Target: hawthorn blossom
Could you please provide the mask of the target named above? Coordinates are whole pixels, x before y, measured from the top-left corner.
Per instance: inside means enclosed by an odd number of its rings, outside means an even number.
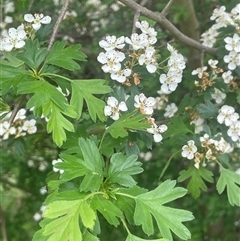
[[[156,72],[157,68],[157,64],[154,56],[155,50],[153,47],[147,47],[144,54],[141,55],[138,60],[139,64],[141,65],[145,64],[147,69],[149,73],[153,73]]]
[[[225,55],[223,59],[225,63],[228,63],[228,67],[230,70],[234,70],[237,66],[240,66],[240,53],[239,53],[235,51],[230,51],[228,55]]]
[[[229,143],[225,141],[223,137],[220,137],[222,138],[218,141],[215,140],[214,143],[214,145],[217,151],[224,153],[229,153],[233,151],[233,149]]]
[[[140,109],[140,111],[142,114],[151,115],[153,114],[153,109],[155,105],[156,101],[155,103],[155,98],[151,97],[148,97],[148,98],[142,93],[138,95],[135,95],[134,99],[135,101],[134,105],[135,107]]]
[[[35,13],[34,15],[30,14],[25,14],[24,16],[24,20],[29,23],[33,23],[32,24],[33,29],[37,31],[41,26],[41,24],[49,24],[51,21],[51,17],[49,16],[45,16],[42,14]]]
[[[118,49],[122,49],[125,45],[124,40],[125,40],[124,36],[122,36],[118,38],[117,37],[113,35],[114,36],[108,36],[107,35],[106,40],[101,40],[99,43],[100,47],[104,48],[106,51],[113,50],[116,48]]]
[[[107,104],[104,109],[104,114],[105,116],[109,116],[114,120],[118,120],[120,116],[120,113],[118,112],[122,111],[124,112],[128,110],[128,109],[125,102],[121,101],[119,104],[119,101],[114,97],[108,97],[107,102]]]
[[[226,97],[226,94],[216,88],[214,88],[214,93],[212,94],[211,95],[213,99],[214,99],[217,104],[221,104]]]
[[[164,125],[159,125],[159,126],[154,123],[151,127],[152,128],[147,128],[147,132],[153,134],[154,141],[157,143],[161,141],[163,138],[161,134],[162,133],[166,131],[167,130],[167,126],[163,124]]]
[[[218,60],[212,60],[211,58],[208,62],[209,66],[213,69],[216,69],[217,68]]]
[[[229,69],[228,71],[223,73],[222,76],[222,77],[224,81],[224,83],[229,84],[233,79],[232,73]]]
[[[12,126],[9,125],[11,124],[7,121],[2,122],[4,123],[0,123],[0,136],[3,136],[2,139],[5,140],[9,138],[9,135],[14,135],[16,132],[16,128]]]
[[[226,44],[225,46],[226,50],[230,51],[234,51],[239,53],[240,51],[240,37],[236,32],[231,39],[231,37],[228,37],[224,38],[224,40]]]
[[[236,21],[240,20],[240,3],[238,4],[231,10],[231,14],[233,15],[233,19]]]
[[[174,79],[174,75],[170,75],[169,72],[166,76],[166,74],[161,74],[159,78],[161,85],[162,83],[161,88],[161,90],[165,93],[167,94],[173,91],[175,91],[178,85],[178,80],[177,82],[175,77]]]
[[[164,117],[169,118],[173,117],[175,113],[176,113],[178,109],[175,103],[170,103],[172,104],[167,105],[165,109]]]
[[[154,28],[150,27],[148,22],[144,20],[144,21],[139,22],[138,20],[135,24],[135,26],[140,29],[141,29],[142,32],[148,34],[150,36],[157,36],[157,33]]]
[[[125,54],[121,52],[118,52],[114,50],[110,50],[105,53],[102,52],[98,55],[97,60],[101,63],[103,64],[102,69],[105,73],[117,73],[121,68],[121,63],[125,58]]]
[[[237,142],[239,139],[240,141],[240,121],[235,121],[237,122],[233,122],[227,132],[227,134],[231,137],[232,141]]]
[[[203,45],[209,47],[213,47],[216,42],[217,39],[216,39],[219,34],[219,32],[217,30],[216,25],[214,25],[211,27],[206,31],[202,34],[201,35],[200,41],[201,40]]]
[[[152,152],[149,151],[145,153],[141,152],[139,153],[139,157],[143,159],[143,160],[147,162],[151,160],[153,155],[152,156]]]
[[[125,38],[125,42],[132,46],[133,49],[136,50],[143,49],[143,48],[148,46],[148,38],[147,34],[143,33],[139,35],[140,34],[134,33],[133,33],[130,38],[126,37]]]
[[[59,163],[64,162],[59,158],[55,160],[52,160],[53,170],[55,172],[60,172],[61,175],[64,171],[64,170],[59,169],[55,167],[56,162],[57,163]]]
[[[194,158],[194,155],[197,151],[197,147],[195,146],[195,142],[192,140],[191,140],[187,142],[187,145],[184,145],[182,148],[182,153],[181,153],[183,157],[185,157],[190,160]]]
[[[220,17],[225,13],[226,7],[224,6],[222,6],[219,8],[214,9],[211,18],[210,16],[210,20],[215,20]]]
[[[14,48],[18,49],[22,48],[25,44],[24,38],[25,39],[27,34],[26,33],[24,30],[24,27],[22,23],[17,29],[13,28],[10,28],[8,31],[8,36],[7,36],[1,40],[1,50],[3,50],[9,52],[13,50]]]
[[[238,120],[239,116],[239,114],[235,112],[234,108],[230,106],[226,105],[223,105],[219,111],[219,115],[217,116],[217,120],[220,124],[224,123],[226,126],[230,126],[231,125]]]
[[[20,120],[24,120],[26,117],[26,109],[22,108],[20,109],[19,109],[14,119],[14,121]]]
[[[200,67],[195,70],[192,71],[192,75],[199,75],[197,76],[201,79],[203,77],[203,73],[207,70],[207,67],[205,66],[201,67]]]
[[[36,120],[34,119],[30,119],[32,120],[28,120],[24,121],[24,123],[22,129],[28,133],[28,134],[32,134],[36,133],[37,129],[36,124]]]
[[[124,69],[122,70],[117,71],[119,72],[113,73],[111,75],[111,79],[115,80],[120,83],[124,83],[131,74],[131,69]]]

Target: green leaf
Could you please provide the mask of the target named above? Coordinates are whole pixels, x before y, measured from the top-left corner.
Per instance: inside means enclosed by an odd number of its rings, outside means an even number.
[[[128,135],[128,134],[127,130],[145,130],[150,127],[150,124],[145,122],[144,122],[146,118],[146,115],[136,115],[135,117],[133,113],[123,114],[117,121],[115,121],[108,127],[107,132],[110,133],[113,138],[124,137]]]
[[[129,224],[134,225],[135,225],[133,217],[134,217],[135,205],[135,200],[131,197],[134,196],[134,197],[147,192],[147,189],[144,189],[137,186],[135,186],[131,188],[120,188],[116,190],[118,190],[117,193],[114,193],[117,197],[116,203],[115,203],[117,207],[119,207],[123,212]],[[120,195],[117,195],[118,194]]]
[[[49,238],[45,241],[67,241],[65,240],[71,241],[82,240],[82,233],[80,229],[78,224],[79,222],[79,209],[82,202],[82,200],[76,200],[72,201],[56,201],[49,204],[48,208],[44,213],[44,217],[51,219],[43,228],[43,235],[45,236],[49,236]],[[88,218],[91,222],[92,217]]]
[[[25,63],[31,68],[35,70],[39,67],[44,60],[47,54],[47,48],[41,48],[38,40],[36,38],[34,41],[30,40],[27,40],[25,46],[24,45],[25,50],[17,55],[16,57],[21,60]]]
[[[180,172],[180,177],[179,175],[178,181],[181,182],[189,178],[190,178],[190,180],[187,187],[188,190],[192,195],[195,198],[199,197],[201,193],[201,190],[206,191],[207,191],[207,187],[204,181],[204,180],[208,182],[213,183],[213,177],[212,179],[213,174],[212,172],[202,167],[201,167],[198,169],[193,166],[190,166],[188,170],[184,170]]]
[[[224,168],[223,167],[216,187],[219,194],[220,194],[224,191],[225,187],[227,190],[227,194],[229,202],[233,207],[235,205],[240,206],[240,195],[239,197],[240,191],[240,186],[239,188],[240,182],[240,175],[230,170]]]
[[[9,105],[5,103],[2,99],[1,97],[0,99],[0,113],[7,112],[11,111],[10,110],[10,109]]]
[[[237,103],[240,104],[240,89],[238,89],[236,90],[237,98]]]
[[[24,65],[24,62],[20,60],[17,58],[16,57],[16,53],[15,55],[14,51],[8,52],[4,51],[6,52],[3,52],[4,57],[9,61],[8,64],[8,65],[12,66],[16,68],[18,68],[23,65]]]
[[[106,120],[105,119],[104,112],[104,108],[106,104],[105,102],[98,98],[93,95],[96,94],[105,94],[111,92],[112,90],[109,86],[105,85],[104,85],[106,81],[101,79],[90,79],[88,80],[76,80],[72,82],[72,95],[70,103],[75,109],[78,114],[77,118],[81,118],[80,117],[82,113],[83,105],[83,100],[85,100],[87,105],[90,116],[95,123],[97,117],[102,121]]]
[[[118,218],[121,218],[123,215],[121,210],[117,207],[110,201],[102,196],[97,196],[96,194],[92,200],[91,205],[91,206],[94,210],[98,210],[108,222],[116,227],[119,225],[119,221]]]
[[[81,45],[79,44],[72,45],[68,47],[65,47],[66,43],[66,41],[56,41],[52,47],[49,53],[46,58],[45,63],[47,64],[51,64],[72,71],[80,69],[80,68],[79,64],[75,61],[85,61],[86,57],[84,53],[80,51]]]
[[[80,203],[79,210],[80,216],[83,224],[86,228],[93,229],[95,222],[96,218],[96,214],[93,210],[85,200],[84,200]],[[76,226],[76,223],[75,224]]]
[[[218,110],[217,106],[216,106],[209,101],[207,101],[206,104],[199,104],[197,107],[197,109],[199,113],[202,118],[207,118],[216,117],[218,112]]]
[[[178,237],[184,240],[190,239],[191,235],[189,231],[182,223],[183,222],[192,220],[194,218],[191,212],[184,210],[177,209],[163,206],[165,204],[173,200],[180,198],[186,194],[187,190],[179,187],[175,188],[176,181],[167,180],[161,184],[154,190],[140,195],[135,198],[136,202],[136,206],[134,214],[134,220],[136,225],[142,225],[143,231],[148,235],[153,235],[154,231],[152,216],[155,219],[160,232],[163,237],[172,241],[173,240],[172,236],[171,231],[175,233]]]
[[[129,233],[127,238],[126,241],[169,241],[169,240],[164,238],[156,239],[152,240],[154,239],[148,240],[150,239],[143,239],[133,235]]]
[[[180,117],[173,117],[172,119],[171,117],[171,122],[168,126],[168,129],[164,135],[165,138],[170,137],[171,137],[170,141],[173,142],[177,142],[179,141],[179,137],[183,135],[183,134],[190,133],[193,131],[184,123],[182,118]]]
[[[87,170],[87,174],[84,177],[82,182],[80,186],[80,189],[85,192],[89,191],[93,192],[99,190],[101,184],[103,180],[103,165],[104,165],[102,156],[100,154],[98,148],[95,143],[95,142],[89,139],[83,140],[85,139],[81,138],[79,140],[79,146],[82,152],[84,162],[83,163],[83,164]]]
[[[57,146],[61,146],[63,143],[63,141],[66,141],[66,135],[65,130],[72,132],[74,131],[74,127],[72,123],[63,116],[61,109],[52,102],[49,102],[48,106],[51,111],[51,114],[49,120],[47,124],[47,132],[50,133],[52,132],[52,135],[53,139]]]
[[[99,238],[98,238],[92,234],[88,231],[86,231],[83,236],[83,237],[82,241],[99,241]]]
[[[137,161],[138,157],[137,155],[133,155],[126,157],[121,153],[116,153],[111,157],[110,162],[110,163],[107,174],[107,180],[111,183],[119,184],[119,185],[127,187],[131,187],[135,185],[136,185],[136,181],[132,178],[132,175],[135,175],[140,173],[144,170],[140,167],[142,163]]]
[[[65,171],[61,174],[61,177],[60,177],[62,181],[68,181],[81,176],[85,175],[87,172],[87,170],[84,165],[83,160],[80,159],[72,155],[68,155],[68,154],[63,153],[59,155],[61,156],[60,157],[64,162],[57,163],[56,167]]]

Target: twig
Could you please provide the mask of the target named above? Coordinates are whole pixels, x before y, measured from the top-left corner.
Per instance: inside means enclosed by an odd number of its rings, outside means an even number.
[[[140,11],[136,10],[134,16],[133,21],[132,34],[136,32],[136,24],[135,26],[136,23],[139,19],[140,15]]]
[[[69,4],[70,2],[70,0],[65,0],[65,1],[61,9],[60,13],[56,22],[53,28],[53,31],[51,36],[50,39],[48,47],[48,50],[50,50],[55,40],[57,32],[61,23],[66,12]]]
[[[174,1],[175,0],[170,0],[162,11],[161,13],[164,17],[165,16],[169,13],[169,10],[171,6]]]
[[[3,241],[8,241],[6,229],[6,226],[4,214],[1,205],[0,207],[0,220],[1,224],[2,238]]]
[[[15,116],[16,118],[17,112],[18,112],[20,107],[22,103],[25,99],[27,95],[22,95],[19,99],[14,105],[14,107],[12,111],[11,115],[8,121],[9,121],[10,125],[11,125],[14,120]]]
[[[156,13],[140,5],[132,0],[117,0],[120,2],[124,4],[135,11],[140,11],[142,15],[143,15],[157,22],[171,33],[180,41],[183,43],[200,51],[204,51],[212,55],[216,55],[216,49],[205,46],[195,40],[194,40],[190,38],[185,35],[180,31],[167,19],[165,17],[163,14]]]

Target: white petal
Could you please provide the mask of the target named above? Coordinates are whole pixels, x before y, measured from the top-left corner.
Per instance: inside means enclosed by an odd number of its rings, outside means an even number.
[[[31,14],[26,14],[25,13],[24,18],[25,21],[30,23],[34,21],[34,16]]]
[[[120,102],[119,106],[119,110],[123,111],[127,111],[128,109],[125,103],[126,102],[121,101],[123,102]]]
[[[153,135],[154,140],[155,142],[159,142],[163,139],[161,134],[157,133]]]
[[[49,24],[51,21],[51,17],[49,16],[44,16],[46,17],[42,18],[40,22],[43,24]]]
[[[41,26],[41,24],[39,23],[35,23],[33,24],[32,25],[33,29],[37,31]]]
[[[114,97],[108,97],[107,104],[112,107],[116,107],[118,104],[118,100]]]
[[[105,106],[104,111],[104,115],[106,116],[110,116],[112,113],[112,108],[109,106]]]
[[[157,66],[152,64],[150,64],[146,66],[147,69],[149,73],[155,73],[157,69]]]
[[[25,44],[26,43],[22,40],[20,41],[19,41],[15,44],[15,48],[22,48]]]

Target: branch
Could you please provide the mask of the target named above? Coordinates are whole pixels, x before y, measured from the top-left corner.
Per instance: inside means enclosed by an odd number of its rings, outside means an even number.
[[[162,10],[161,14],[164,16],[166,16],[169,12],[169,10],[171,6],[174,1],[175,0],[170,0],[163,10]]]
[[[2,238],[3,241],[8,241],[7,233],[6,228],[6,224],[4,215],[1,205],[0,208],[0,220],[1,224]]]
[[[120,2],[124,4],[135,11],[138,11],[143,15],[157,22],[175,36],[178,40],[187,45],[194,48],[200,50],[198,51],[203,51],[212,55],[216,55],[216,49],[207,47],[196,41],[188,37],[181,32],[167,19],[165,17],[162,13],[157,13],[153,12],[146,8],[140,5],[132,0],[117,0]]]
[[[65,1],[61,9],[60,13],[56,22],[53,28],[53,31],[51,36],[50,39],[48,47],[48,50],[50,50],[55,40],[57,32],[61,23],[66,12],[69,4],[70,2],[70,0],[65,0]]]
[[[15,116],[16,118],[17,113],[19,110],[22,103],[25,99],[27,95],[22,95],[16,103],[15,105],[14,103],[14,107],[13,109],[10,117],[9,120],[8,119],[10,126],[14,120]]]

